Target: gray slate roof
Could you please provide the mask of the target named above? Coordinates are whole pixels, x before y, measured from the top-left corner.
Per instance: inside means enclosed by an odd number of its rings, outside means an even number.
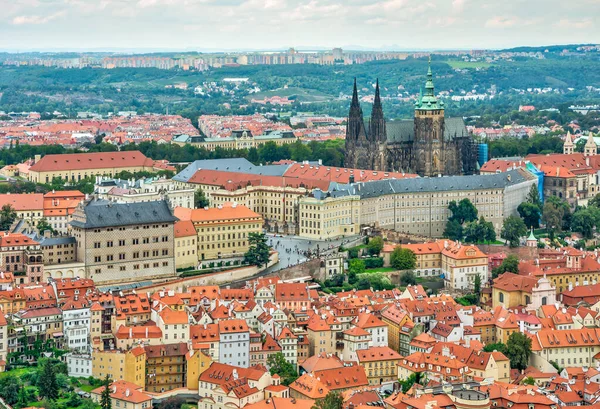
[[[204,169],[234,172],[246,173],[258,175],[275,176],[283,176],[283,175],[291,165],[271,165],[257,166],[252,164],[251,162],[244,158],[230,158],[228,159],[200,160],[195,161],[189,165],[179,173],[173,177],[174,180],[182,182],[186,182],[200,169]]]
[[[386,121],[386,130],[388,143],[392,143],[409,142],[414,140],[414,120],[400,120],[396,121]],[[469,135],[462,118],[454,117],[456,118],[445,118],[444,140],[450,141],[457,137],[465,137]]]
[[[48,246],[70,244],[76,243],[76,238],[71,236],[61,237],[45,237],[40,235],[35,232],[32,232],[26,235],[33,240],[38,242],[41,247]]]
[[[159,201],[132,203],[115,203],[105,200],[94,200],[85,206],[86,222],[84,223],[74,220],[71,223],[72,226],[82,228],[95,228],[112,227],[141,224],[164,223],[171,223],[178,220],[172,213],[167,201],[163,200]]]
[[[389,194],[402,193],[439,192],[454,190],[476,190],[500,188],[503,189],[509,186],[513,186],[525,182],[529,179],[517,169],[502,173],[487,175],[449,176],[430,178],[395,179],[358,183],[351,185],[348,189],[351,194],[357,194],[362,198],[371,198]]]

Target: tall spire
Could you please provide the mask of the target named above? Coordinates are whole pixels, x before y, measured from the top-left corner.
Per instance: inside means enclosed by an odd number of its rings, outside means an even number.
[[[385,121],[381,102],[380,93],[379,83],[377,78],[373,107],[371,115],[371,120],[369,124],[369,139],[373,141],[386,141],[386,132]]]
[[[427,78],[425,87],[426,89],[426,95],[429,96],[435,96],[434,86],[433,81],[433,77],[431,67],[431,56],[429,56]]]
[[[352,98],[351,106],[357,106],[359,105],[358,96],[357,85],[356,76],[354,79],[353,95]]]
[[[425,94],[420,96],[416,104],[416,109],[427,110],[439,110],[444,109],[444,105],[443,101],[439,101],[435,95],[435,91],[433,81],[433,76],[431,68],[431,56],[429,57],[428,66],[427,77],[425,87]]]
[[[380,95],[380,91],[378,79],[376,81],[376,87],[374,101],[374,106],[381,106]]]

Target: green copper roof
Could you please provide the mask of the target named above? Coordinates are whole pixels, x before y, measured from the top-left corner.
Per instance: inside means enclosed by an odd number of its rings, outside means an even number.
[[[431,67],[431,59],[430,57],[425,88],[425,94],[420,96],[418,100],[415,105],[416,109],[425,110],[437,110],[444,109],[444,105],[443,101],[439,101],[435,95],[432,72]]]
[[[527,240],[529,241],[532,240],[537,240],[533,233],[533,228],[530,232],[530,234]]]

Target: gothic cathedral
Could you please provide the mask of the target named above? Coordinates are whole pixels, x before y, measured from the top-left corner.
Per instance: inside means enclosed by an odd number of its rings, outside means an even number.
[[[476,147],[461,118],[445,118],[443,101],[439,101],[435,95],[431,67],[429,67],[424,95],[416,102],[414,120],[385,121],[383,112],[378,81],[376,87],[373,107],[370,121],[365,125],[362,109],[359,102],[356,79],[347,124],[345,145],[346,149],[345,167],[383,171],[402,171],[427,176],[471,174],[476,171],[477,157]]]

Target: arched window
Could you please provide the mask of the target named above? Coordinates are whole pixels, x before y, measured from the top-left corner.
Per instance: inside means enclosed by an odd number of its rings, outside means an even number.
[[[499,302],[503,303],[504,301],[504,295],[503,293],[499,293]]]

